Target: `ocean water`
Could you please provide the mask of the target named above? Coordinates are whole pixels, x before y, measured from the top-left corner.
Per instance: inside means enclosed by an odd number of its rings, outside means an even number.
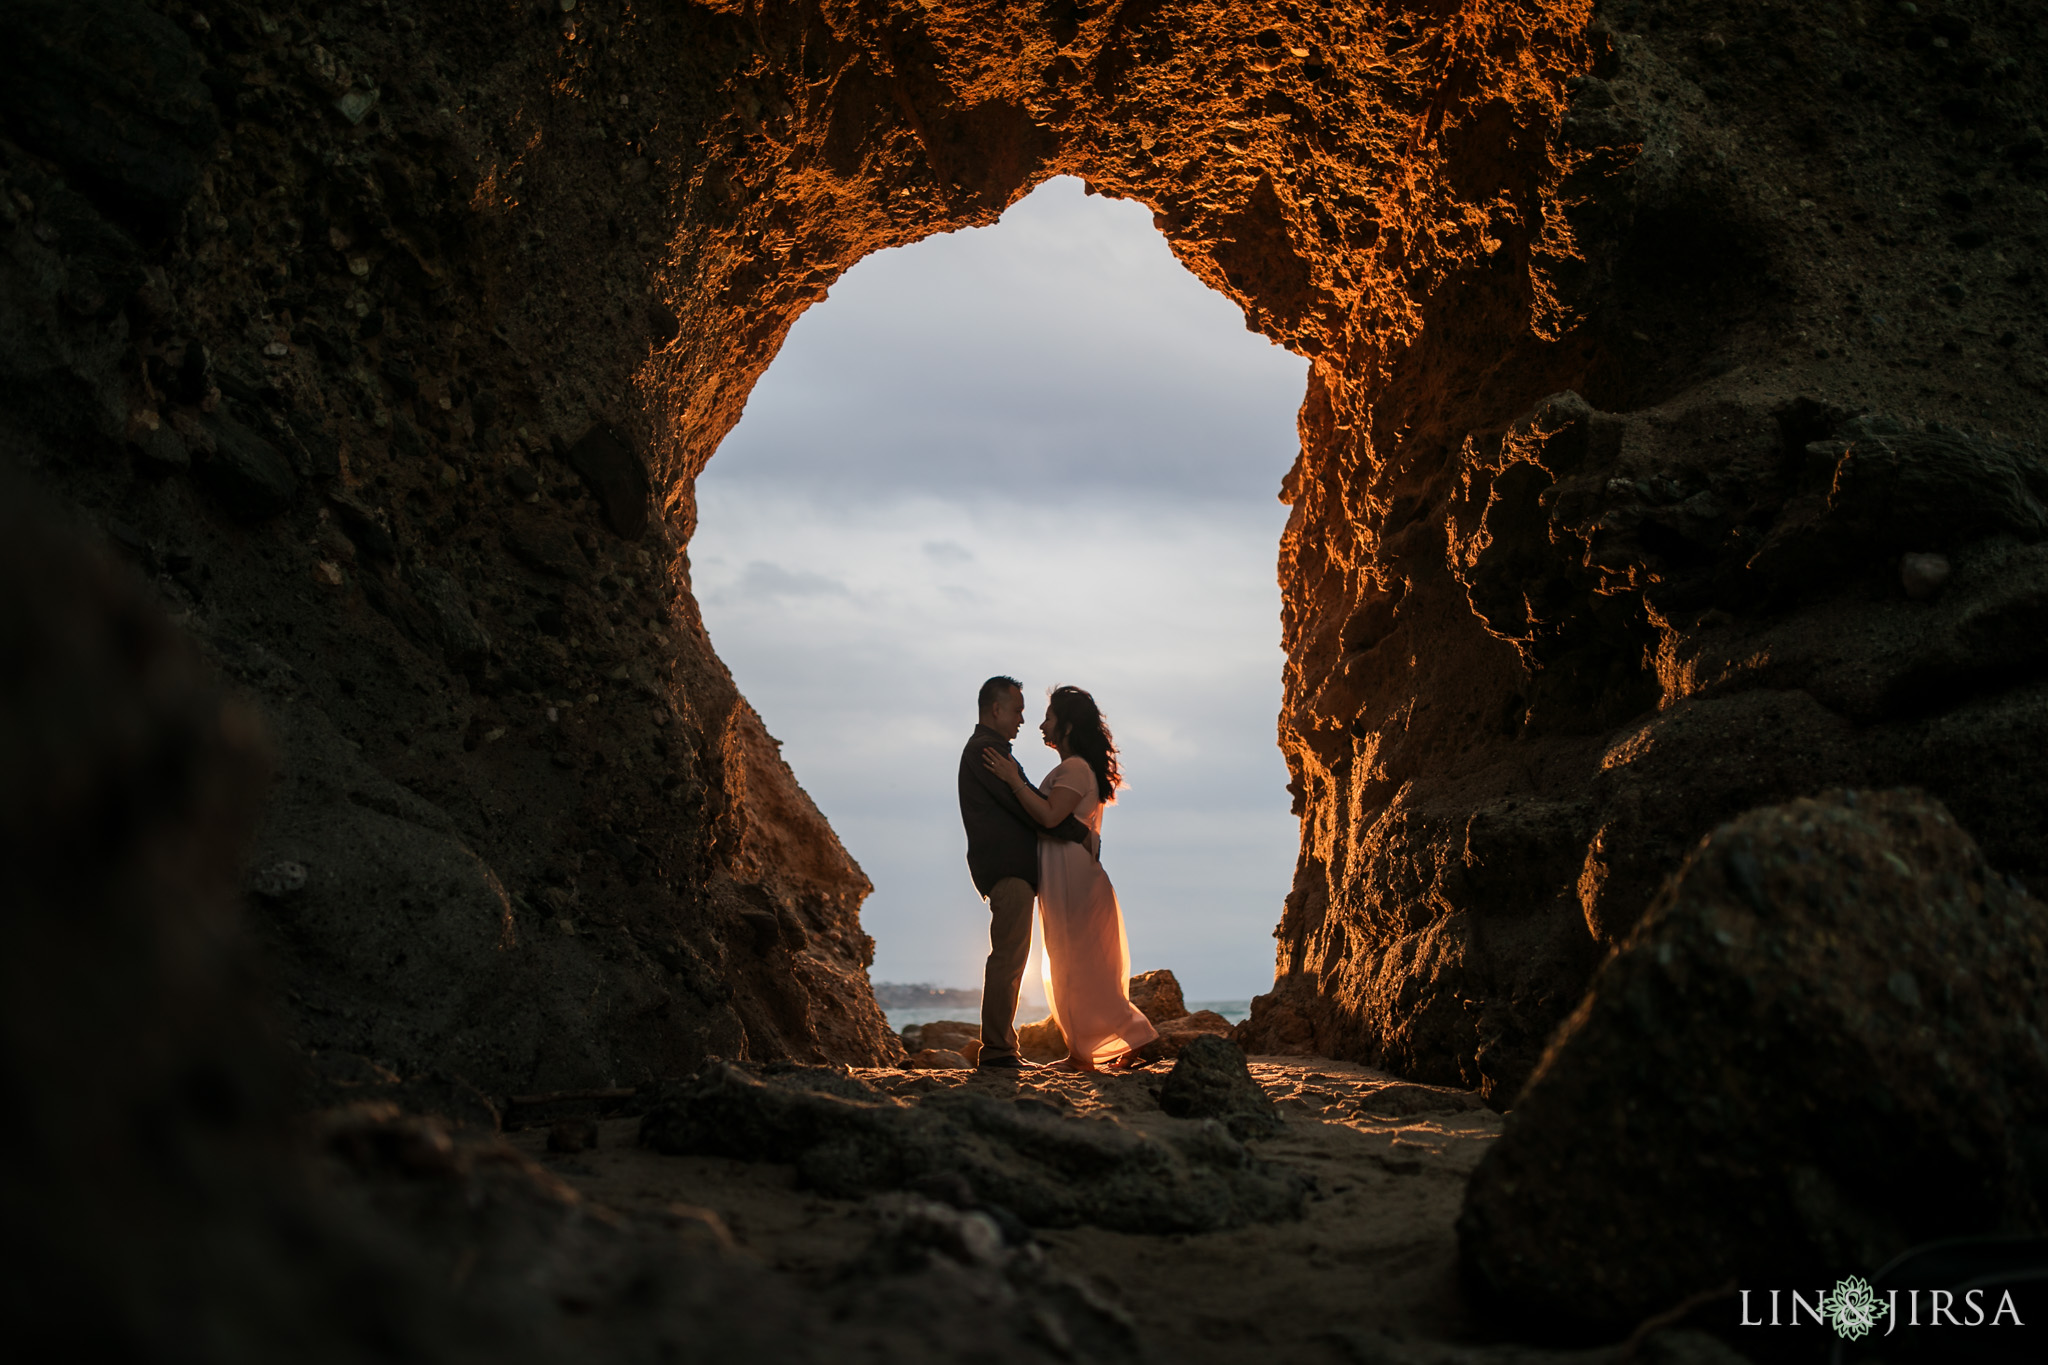
[[[940,1020],[953,1020],[970,1023],[979,1023],[979,1008],[974,1006],[942,1006],[931,1007],[904,1008],[885,1011],[885,1016],[892,1028],[899,1032],[905,1027],[914,1024],[920,1025]],[[1026,1012],[1020,1009],[1020,1016]]]
[[[906,1026],[944,1020],[979,1023],[979,1012],[977,1007],[944,1006],[896,1009],[884,1012],[891,1027],[899,1032]],[[1249,1015],[1250,1003],[1249,999],[1188,1001],[1190,1012],[1206,1009],[1214,1011],[1233,1024],[1240,1022]],[[1027,1022],[1044,1016],[1043,1005],[1027,1001],[1019,1010],[1019,1021]]]

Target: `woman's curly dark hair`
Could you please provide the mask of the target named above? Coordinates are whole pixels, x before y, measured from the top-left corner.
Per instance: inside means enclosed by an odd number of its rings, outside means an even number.
[[[1084,758],[1096,776],[1099,799],[1107,805],[1115,800],[1115,792],[1122,782],[1116,746],[1110,731],[1091,694],[1075,685],[1061,685],[1050,693],[1049,710],[1064,730],[1067,746],[1076,754]]]

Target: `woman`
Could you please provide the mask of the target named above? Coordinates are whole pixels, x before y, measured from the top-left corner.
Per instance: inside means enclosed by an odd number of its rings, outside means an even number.
[[[1156,1030],[1128,999],[1129,957],[1123,922],[1114,891],[1099,862],[1102,808],[1113,799],[1121,777],[1113,740],[1091,695],[1079,687],[1063,686],[1053,690],[1040,732],[1062,759],[1034,792],[1012,757],[992,747],[983,751],[984,762],[1010,787],[1029,815],[1049,829],[1072,814],[1091,830],[1086,845],[1041,836],[1038,843],[1040,874],[1038,896],[1047,957],[1049,1005],[1067,1040],[1068,1056],[1055,1065],[1067,1070],[1086,1071],[1128,1065],[1135,1050],[1157,1037]]]

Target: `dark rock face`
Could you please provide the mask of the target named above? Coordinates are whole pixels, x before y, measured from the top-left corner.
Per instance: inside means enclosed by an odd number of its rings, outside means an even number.
[[[800,1179],[826,1195],[845,1198],[957,1179],[978,1199],[1039,1227],[1086,1223],[1133,1233],[1195,1232],[1287,1217],[1297,1214],[1307,1186],[1299,1177],[1258,1162],[1219,1124],[1195,1125],[1168,1144],[1142,1136],[1109,1118],[1075,1118],[1035,1098],[1011,1101],[968,1091],[945,1092],[912,1106],[883,1096],[850,1077],[824,1069],[778,1068],[760,1079],[725,1064],[714,1064],[651,1108],[642,1123],[640,1142],[668,1154],[712,1155],[794,1163]]]
[[[1243,1053],[1227,1039],[1203,1034],[1184,1043],[1158,1095],[1162,1111],[1179,1118],[1223,1120],[1235,1136],[1246,1138],[1272,1133],[1282,1125],[1273,1103],[1250,1075]]]
[[[640,458],[617,433],[599,425],[566,449],[565,460],[578,472],[598,502],[609,527],[622,541],[639,542],[648,526],[649,492],[645,467]]]
[[[2048,464],[2036,446],[1949,431],[1907,432],[1901,422],[1800,401],[1693,401],[1627,414],[1603,413],[1566,391],[1464,452],[1475,481],[1451,502],[1446,551],[1456,590],[1491,637],[1516,651],[1524,677],[1511,730],[1585,783],[1572,796],[1529,794],[1380,826],[1364,844],[1384,895],[1426,895],[1483,912],[1459,947],[1382,959],[1372,990],[1418,1010],[1397,1031],[1396,1061],[1442,1046],[1475,1025],[1427,984],[1455,958],[1559,1006],[1570,994],[1559,989],[1595,947],[1620,941],[1699,825],[1835,780],[1926,783],[1988,839],[2001,862],[2030,874],[2048,862],[2039,822],[2020,828],[2035,796],[2025,775],[1989,787],[1968,774],[2014,740],[2001,728],[2045,725],[2038,676],[2047,665],[2048,589],[2040,490],[2048,490]],[[1492,1103],[1505,1108],[1539,1052],[1541,1011],[1511,1016],[1512,992],[1480,1031],[1471,1065]],[[1286,980],[1242,1032],[1248,1046],[1277,1051],[1337,1048],[1330,1001]],[[1922,590],[1902,577],[1902,557],[1938,555],[1945,572]],[[1434,850],[1422,866],[1392,860],[1401,841],[1424,838]]]
[[[261,799],[266,762],[258,718],[226,697],[130,571],[91,547],[52,507],[8,476],[0,493],[0,775],[0,849],[7,948],[0,965],[0,1195],[12,1232],[38,1249],[0,1284],[11,1349],[25,1358],[169,1359],[201,1349],[213,1359],[369,1361],[391,1351],[455,1359],[502,1350],[520,1362],[551,1357],[434,1291],[423,1262],[310,1190],[285,1122],[289,1070],[257,1001],[237,905],[244,848]]]
[[[1738,1276],[1745,1283],[1811,1283],[1840,1272],[1872,1273],[1906,1246],[1944,1236],[2048,1227],[2048,1020],[2040,985],[2048,976],[2048,907],[1995,870],[1942,806],[1917,792],[1839,792],[1753,812],[1718,829],[1694,853],[1597,975],[1589,994],[1551,1044],[1499,1141],[1473,1176],[1459,1228],[1463,1257],[1476,1285],[1520,1320],[1613,1331]]]
[[[197,185],[220,126],[212,96],[200,79],[207,66],[183,30],[164,16],[122,0],[23,0],[9,9],[9,49],[0,86],[0,102],[16,138],[62,165],[68,175],[159,235],[172,227]]]
[[[226,696],[132,571],[86,543],[52,507],[8,477],[0,487],[0,791],[0,902],[8,944],[0,969],[0,1197],[10,1232],[36,1249],[0,1282],[10,1351],[22,1359],[332,1363],[748,1359],[808,1365],[843,1359],[849,1333],[891,1361],[1128,1361],[1136,1351],[1129,1320],[989,1218],[903,1195],[881,1214],[874,1245],[819,1287],[799,1286],[738,1251],[715,1213],[672,1204],[660,1215],[597,1213],[555,1177],[498,1140],[489,1101],[456,1077],[398,1078],[363,1059],[322,1053],[316,1070],[342,1104],[311,1116],[293,1110],[292,1064],[259,1000],[242,926],[241,870],[263,792],[265,759],[258,717]],[[308,888],[303,866],[266,862],[256,880],[263,905],[285,904]],[[589,1151],[595,1124],[562,1123],[559,1149]]]
[[[245,520],[258,521],[285,511],[298,491],[298,480],[289,463],[276,447],[232,418],[219,418],[209,424],[197,469],[200,478],[230,512]]]
[[[1570,82],[1558,137],[1584,157],[1564,182],[1576,261],[1558,264],[1556,301],[1571,319],[1505,330],[1500,319],[1522,307],[1480,269],[1417,301],[1417,334],[1374,354],[1374,379],[1333,359],[1312,383],[1281,566],[1289,663],[1282,731],[1305,824],[1301,859],[1280,928],[1279,977],[1239,1035],[1247,1051],[1316,1051],[1360,1059],[1425,1081],[1479,1088],[1505,1109],[1599,962],[1698,838],[1744,810],[1843,785],[1915,784],[1943,800],[1998,864],[2031,879],[2048,871],[2042,784],[2015,760],[2048,724],[2038,632],[2042,425],[2048,381],[2030,325],[2044,277],[2033,255],[2017,270],[1960,241],[2018,243],[2047,168],[1988,73],[2043,38],[2017,11],[1975,8],[1952,40],[1896,5],[1853,32],[1813,8],[1782,21],[1759,4],[1601,5],[1585,73]],[[1909,109],[1968,92],[1987,122],[1915,121]],[[1953,570],[1942,586],[1903,579],[1906,555],[1939,555]]]
[[[400,1075],[457,1074],[492,1094],[626,1084],[693,1069],[707,1053],[885,1061],[901,1054],[863,984],[872,947],[857,925],[864,883],[702,638],[673,526],[650,524],[651,498],[632,406],[600,405],[647,356],[641,330],[593,327],[588,345],[553,346],[562,251],[590,273],[572,306],[647,315],[648,244],[674,226],[651,190],[615,187],[615,149],[584,143],[548,165],[603,182],[562,187],[547,223],[490,223],[470,208],[497,150],[451,133],[447,54],[458,52],[475,108],[531,81],[549,51],[478,15],[437,18],[426,42],[411,15],[327,16],[227,5],[167,18],[136,2],[12,9],[0,165],[0,440],[8,462],[105,522],[209,658],[263,713],[282,760],[254,858],[303,866],[303,883],[266,901],[256,927],[277,969],[293,1040],[310,1052],[369,1056]],[[694,11],[664,43],[703,51]],[[484,287],[511,267],[527,284]]]

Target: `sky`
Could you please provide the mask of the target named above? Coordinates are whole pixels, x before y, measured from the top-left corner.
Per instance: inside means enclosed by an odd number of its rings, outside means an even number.
[[[1058,760],[1035,735],[1049,687],[1070,682],[1090,689],[1116,735],[1128,786],[1104,817],[1103,859],[1125,914],[1134,971],[1172,968],[1190,1000],[1243,999],[1269,988],[1280,903],[1290,883],[1298,835],[1275,738],[1281,675],[1276,553],[1286,514],[1277,490],[1294,457],[1307,362],[1246,329],[1240,310],[1185,272],[1138,204],[1085,195],[1077,179],[1045,183],[990,228],[949,233],[864,258],[801,317],[698,484],[700,526],[690,549],[694,581],[712,641],[802,783],[875,886],[862,918],[877,944],[872,980],[979,986],[989,920],[967,874],[954,782],[982,679],[1003,672],[1023,680],[1028,716],[1015,750],[1034,781]]]

